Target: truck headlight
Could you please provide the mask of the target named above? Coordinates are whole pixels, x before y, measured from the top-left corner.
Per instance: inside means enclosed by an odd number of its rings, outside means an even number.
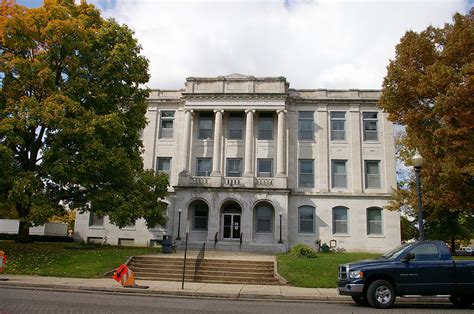
[[[352,279],[362,279],[363,277],[363,272],[361,271],[355,270],[353,270],[349,272],[349,278]]]

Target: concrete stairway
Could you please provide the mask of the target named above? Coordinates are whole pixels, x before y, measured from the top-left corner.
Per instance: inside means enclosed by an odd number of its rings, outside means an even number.
[[[185,281],[190,282],[225,283],[230,284],[249,284],[278,285],[279,281],[274,275],[274,262],[258,261],[228,260],[216,259],[206,259],[202,260],[200,268],[195,274],[195,259],[187,259],[186,268]],[[129,265],[137,279],[148,280],[155,280],[178,281],[182,281],[183,259],[177,258],[167,258],[151,256],[134,256]]]

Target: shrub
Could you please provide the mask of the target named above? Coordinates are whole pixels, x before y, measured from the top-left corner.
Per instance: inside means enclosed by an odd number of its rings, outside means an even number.
[[[296,258],[317,258],[317,253],[309,246],[301,243],[296,245],[291,248],[288,255],[291,257]]]
[[[330,251],[330,247],[325,243],[321,246],[321,251],[324,253],[328,253]]]

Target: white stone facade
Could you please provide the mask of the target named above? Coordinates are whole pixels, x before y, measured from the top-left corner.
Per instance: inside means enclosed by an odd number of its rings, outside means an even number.
[[[142,220],[129,228],[120,229],[108,224],[106,218],[98,221],[86,214],[78,215],[75,230],[78,239],[120,244],[151,245],[167,233],[174,239],[184,239],[188,220],[190,242],[197,245],[203,242],[223,248],[263,251],[281,251],[300,242],[315,246],[317,241],[334,244],[349,251],[364,251],[383,252],[400,244],[400,221],[398,213],[385,210],[392,188],[396,186],[393,125],[376,105],[381,92],[374,90],[297,90],[289,88],[289,84],[284,77],[260,78],[235,74],[216,78],[188,78],[184,90],[153,90],[149,98],[148,124],[143,133],[145,167],[167,172],[170,179],[168,217],[168,224],[149,231]]]

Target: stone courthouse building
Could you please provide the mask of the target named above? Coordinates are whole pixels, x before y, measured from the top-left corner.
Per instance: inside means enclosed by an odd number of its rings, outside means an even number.
[[[187,225],[189,226],[189,242],[196,245],[206,242],[210,246],[228,250],[282,251],[298,243],[305,243],[315,247],[317,242],[336,245],[349,251],[366,251],[383,252],[400,244],[400,222],[398,213],[385,210],[392,188],[396,186],[393,125],[377,105],[380,92],[376,90],[330,90],[324,89],[304,90],[292,89],[284,77],[257,77],[235,74],[211,78],[188,77],[183,90],[153,90],[148,100],[147,126],[143,131],[145,167],[169,174],[170,182],[167,213],[168,224],[147,230],[145,222],[140,220],[133,226],[120,229],[109,224],[107,217],[101,218],[87,213],[78,215],[76,223],[76,238],[85,240],[123,245],[154,245],[166,233],[173,238],[184,239]]]

